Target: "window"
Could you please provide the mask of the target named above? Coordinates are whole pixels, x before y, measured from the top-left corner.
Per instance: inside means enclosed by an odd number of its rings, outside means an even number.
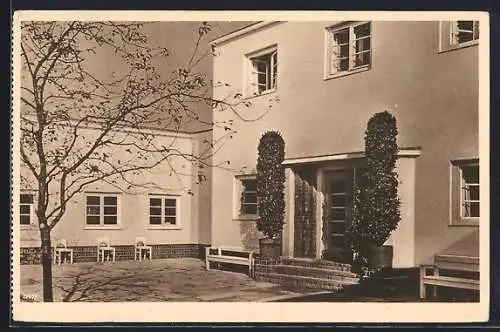
[[[340,74],[368,69],[371,64],[371,54],[372,50],[371,43],[371,22],[362,22],[353,24],[339,28],[330,28],[327,30],[328,40],[327,46],[328,50],[327,76],[339,75]]]
[[[90,194],[86,196],[86,225],[91,226],[114,226],[118,225],[118,195],[96,194]]]
[[[20,224],[23,225],[29,225],[33,223],[34,207],[34,195],[32,194],[24,193],[20,195]]]
[[[149,198],[150,213],[149,211],[149,224],[153,226],[174,226],[178,225],[178,197],[162,196],[153,196]]]
[[[454,21],[440,22],[440,51],[446,51],[456,49],[473,45],[476,45],[479,39],[479,21],[467,21]]]
[[[476,40],[479,38],[479,21],[455,21],[451,23],[451,45],[457,45],[462,44]]]
[[[249,89],[251,95],[257,95],[272,91],[277,88],[278,60],[277,50],[274,46],[273,48],[264,50],[249,56],[248,57],[250,64],[250,76]]]
[[[254,178],[252,179],[242,179],[241,181],[242,185],[241,202],[240,214],[245,215],[257,215],[257,182]]]
[[[469,218],[470,217],[479,217],[479,165],[466,165],[460,168],[461,172],[461,217]]]
[[[479,170],[479,164],[478,160],[466,160],[464,161],[456,161],[452,162],[452,224],[460,225],[461,224],[477,224],[477,221],[480,216],[480,193]]]

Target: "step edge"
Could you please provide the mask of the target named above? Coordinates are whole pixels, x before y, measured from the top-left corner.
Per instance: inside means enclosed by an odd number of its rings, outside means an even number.
[[[319,281],[327,283],[332,283],[330,282],[337,283],[343,285],[353,285],[360,284],[356,281],[341,281],[333,279],[327,279],[314,277],[306,276],[291,275],[275,273],[257,272],[256,270],[255,274],[257,277],[257,275],[265,277],[266,276],[278,278],[282,277],[292,279],[306,280]]]
[[[268,264],[270,265],[262,264],[255,264],[255,266],[270,267],[281,267],[288,268],[303,269],[329,273],[336,274],[346,277],[353,278],[359,278],[357,274],[353,273],[354,272],[340,270],[330,269],[323,269],[318,267],[300,266],[295,265],[277,264]]]
[[[340,266],[350,268],[352,268],[352,264],[336,262],[325,260],[304,259],[287,257],[286,258],[282,257],[279,261],[286,261],[302,263],[309,264],[320,264],[334,266]]]
[[[359,281],[360,279],[358,276],[354,275],[346,275],[333,272],[326,272],[323,274],[332,277],[328,279],[330,279],[335,278],[349,280],[354,280]],[[304,275],[300,274],[296,274],[297,271],[290,271],[290,273],[280,273],[278,274],[289,275],[293,275],[305,277],[318,278],[317,276],[312,276],[308,275],[309,273],[314,272],[325,272],[323,271],[306,270],[306,274],[305,272]],[[257,271],[257,269],[255,269],[255,273],[279,273],[277,272]]]

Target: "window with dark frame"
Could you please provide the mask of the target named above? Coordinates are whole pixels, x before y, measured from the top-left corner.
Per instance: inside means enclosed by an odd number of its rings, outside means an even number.
[[[462,159],[451,161],[450,204],[450,226],[479,226],[480,212],[480,166],[479,159]]]
[[[173,197],[150,197],[149,201],[150,203],[150,212],[149,221],[150,225],[170,225],[172,226],[177,225],[178,221],[177,212],[177,198]]]
[[[451,36],[451,45],[458,45],[470,42],[479,39],[479,21],[452,21]]]
[[[330,41],[329,50],[330,54],[329,61],[329,75],[334,75],[339,73],[352,71],[361,68],[369,66],[371,63],[372,50],[371,43],[371,25],[370,21],[365,23],[357,23],[337,29],[329,29],[330,37]]]
[[[268,53],[250,58],[251,65],[252,69],[251,76],[251,86],[254,94],[259,94],[275,89],[277,85],[278,61],[277,54],[277,50],[274,50]]]
[[[20,194],[20,224],[23,225],[30,225],[33,221],[32,219],[32,215],[34,207],[34,195],[32,194]]]
[[[461,211],[461,217],[466,218],[476,218],[480,216],[480,195],[479,172],[479,165],[465,165],[461,167],[461,193],[460,197]]]
[[[114,225],[118,225],[118,197],[111,195],[99,195],[87,195],[86,200],[86,224],[90,226]]]
[[[354,44],[354,63],[353,67],[356,68],[362,66],[369,65],[371,61],[371,23],[367,23],[359,25],[353,27],[354,35],[353,34]]]
[[[241,179],[242,187],[241,202],[241,206],[240,213],[243,215],[257,215],[258,211],[257,204],[257,179]]]

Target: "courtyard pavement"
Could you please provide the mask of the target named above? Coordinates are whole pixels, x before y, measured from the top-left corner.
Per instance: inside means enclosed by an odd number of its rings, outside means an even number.
[[[243,273],[231,272],[216,270],[206,270],[203,262],[197,259],[184,258],[182,259],[161,259],[149,261],[124,261],[100,263],[82,263],[70,265],[53,265],[53,276],[54,301],[73,302],[77,301],[94,302],[115,302],[138,301],[144,302],[165,301],[188,301],[192,302],[209,301],[215,302],[220,301],[226,302],[243,301],[266,301],[274,299],[286,298],[300,294],[280,289],[274,284],[258,282]],[[37,299],[42,299],[42,289],[41,280],[42,270],[41,265],[21,265],[21,293],[25,295],[36,295]]]

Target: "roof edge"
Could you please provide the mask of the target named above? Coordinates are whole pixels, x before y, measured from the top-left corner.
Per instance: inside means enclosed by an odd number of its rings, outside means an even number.
[[[194,130],[190,130],[170,128],[161,128],[145,126],[136,127],[136,128],[122,124],[124,125],[117,128],[112,128],[111,131],[114,132],[122,132],[135,133],[142,132],[147,134],[151,134],[159,136],[168,137],[187,138],[191,139],[200,134],[213,131],[212,127],[206,129]],[[85,126],[79,127],[82,129],[98,130],[101,129],[100,125],[101,123],[97,121],[89,121]],[[58,125],[62,126],[77,126],[80,119],[73,119],[68,119],[67,123],[62,123]],[[28,115],[27,118],[35,118],[32,116]]]
[[[315,163],[333,161],[363,158],[365,155],[364,151],[356,151],[352,152],[333,154],[303,157],[289,158],[285,159],[282,163],[283,166],[294,165],[298,164]],[[397,156],[401,158],[415,158],[421,155],[421,147],[404,147],[399,149]]]
[[[248,34],[259,30],[269,26],[285,22],[283,21],[261,21],[254,23],[233,31],[221,36],[214,39],[208,43],[213,46],[217,46],[221,45]]]

